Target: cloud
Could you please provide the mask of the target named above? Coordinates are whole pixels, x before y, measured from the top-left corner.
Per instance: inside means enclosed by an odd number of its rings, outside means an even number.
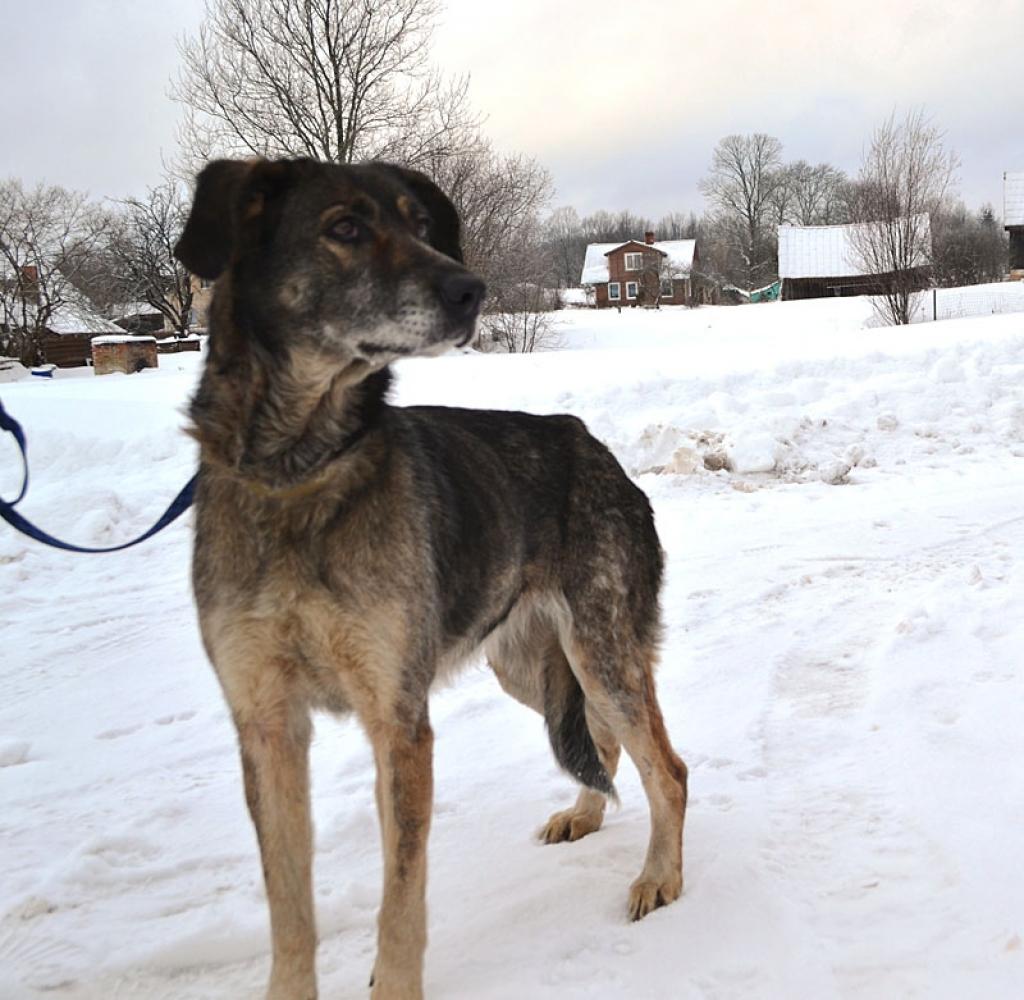
[[[453,0],[437,39],[445,68],[471,72],[473,101],[490,113],[488,128],[502,146],[531,153],[553,167],[561,198],[586,208],[630,205],[644,211],[699,205],[695,181],[705,170],[716,139],[733,132],[765,131],[784,139],[787,156],[829,161],[853,171],[872,129],[894,109],[924,104],[953,141],[963,140],[965,195],[996,198],[1003,168],[1024,157],[1021,135],[1011,116],[1019,79],[1019,46],[1024,0],[999,0],[980,6],[945,0],[925,4],[893,0],[862,0],[855,6],[780,0],[770,5],[731,1],[712,5],[657,1],[628,10],[616,2],[567,0],[556,5],[524,3],[494,7],[465,0]],[[644,177],[645,184],[624,182],[630,173]]]
[[[856,5],[780,0],[770,4],[724,0],[711,4],[653,0],[627,7],[617,0],[528,0],[500,5],[471,0],[448,0],[435,36],[435,59],[449,74],[472,73],[471,97],[499,148],[529,153],[553,170],[560,200],[586,210],[625,207],[648,213],[702,207],[696,185],[719,138],[733,132],[767,131],[783,140],[787,157],[829,162],[854,171],[871,130],[895,108],[925,105],[963,159],[962,190],[970,203],[999,202],[1002,169],[1024,169],[1024,132],[1019,127],[1020,42],[1024,0],[988,0],[984,5],[952,1],[860,0]],[[5,95],[5,136],[0,148],[0,173],[87,189],[99,197],[138,193],[161,177],[161,156],[173,153],[179,109],[166,96],[169,78],[177,71],[176,37],[199,24],[204,0],[179,0],[170,16],[165,7],[126,0],[51,0],[44,4],[20,4],[5,16],[5,45],[0,77]]]

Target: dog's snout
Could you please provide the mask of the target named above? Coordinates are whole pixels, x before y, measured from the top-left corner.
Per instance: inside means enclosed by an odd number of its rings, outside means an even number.
[[[457,319],[467,320],[475,316],[479,309],[486,291],[486,287],[483,281],[472,274],[464,273],[448,274],[441,280],[439,290],[441,298],[449,314]]]

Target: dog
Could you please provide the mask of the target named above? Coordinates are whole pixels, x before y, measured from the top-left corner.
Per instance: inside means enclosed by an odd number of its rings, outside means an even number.
[[[650,806],[651,836],[643,870],[629,891],[628,914],[635,920],[680,896],[687,770],[670,745],[653,685],[663,558],[648,500],[578,418],[431,406],[397,407],[387,402],[391,363],[406,356],[438,354],[473,338],[486,288],[462,263],[459,216],[448,197],[420,172],[382,163],[341,165],[299,160],[213,161],[198,176],[192,209],[175,253],[191,273],[214,282],[208,357],[189,411],[201,458],[195,502],[193,583],[202,637],[237,729],[245,793],[261,854],[273,936],[269,1000],[311,1000],[317,996],[308,759],[313,709],[356,714],[372,745],[384,858],[384,880],[371,992],[373,1000],[420,999],[426,934],[426,847],[432,809],[432,738],[427,698],[433,684],[483,649],[503,689],[544,716],[555,759],[582,787],[574,806],[551,817],[540,834],[547,843],[575,840],[600,828],[622,746],[637,765]]]

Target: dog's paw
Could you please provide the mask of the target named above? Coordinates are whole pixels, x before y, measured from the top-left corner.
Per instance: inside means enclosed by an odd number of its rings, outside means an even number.
[[[664,879],[650,878],[642,874],[630,887],[628,910],[631,921],[640,920],[654,910],[675,901],[681,895],[683,884],[681,875],[674,875]]]
[[[539,839],[548,844],[576,841],[600,828],[603,818],[603,811],[581,811],[574,807],[553,814],[538,834]]]

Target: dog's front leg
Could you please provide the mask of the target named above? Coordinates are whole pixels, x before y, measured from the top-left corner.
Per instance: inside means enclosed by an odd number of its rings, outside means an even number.
[[[432,806],[432,756],[433,736],[425,702],[418,720],[410,724],[393,721],[372,727],[370,734],[377,768],[376,793],[381,826],[384,861],[384,880],[382,902],[379,917],[378,950],[373,977],[372,1000],[419,1000],[423,997],[422,982],[423,957],[426,945],[426,853]]]
[[[273,698],[252,714],[236,715],[244,777],[246,798],[258,838],[271,920],[273,959],[267,1000],[315,1000],[317,993],[315,970],[316,937],[312,893],[312,826],[310,818],[308,753],[311,729],[307,708],[293,703],[283,691],[280,698]]]

